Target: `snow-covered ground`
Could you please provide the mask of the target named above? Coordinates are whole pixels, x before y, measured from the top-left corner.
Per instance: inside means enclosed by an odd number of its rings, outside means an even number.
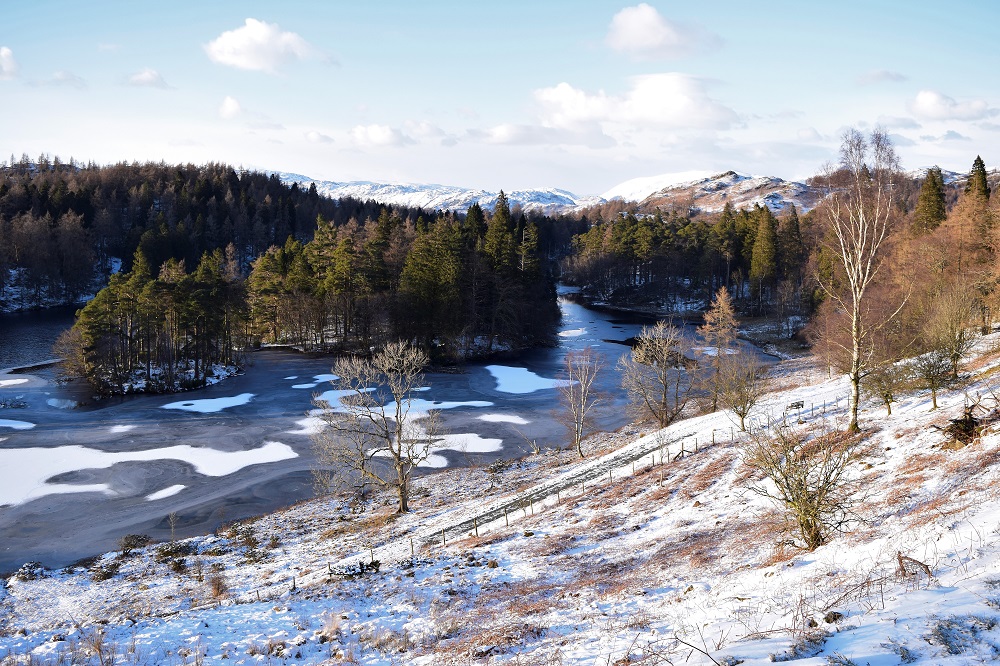
[[[636,426],[590,438],[582,462],[571,452],[548,451],[484,468],[455,468],[420,477],[415,481],[410,514],[396,517],[392,497],[376,494],[360,504],[336,497],[319,499],[181,543],[148,546],[123,557],[111,552],[90,566],[43,572],[28,566],[0,588],[0,663],[111,663],[126,664],[193,663],[270,664],[765,664],[780,660],[805,665],[970,664],[996,660],[1000,645],[1000,434],[989,428],[979,440],[962,448],[948,447],[940,426],[959,416],[968,399],[994,409],[1000,335],[983,338],[962,388],[938,396],[941,409],[931,412],[929,395],[920,391],[901,397],[889,418],[878,404],[864,405],[864,454],[852,468],[862,486],[849,529],[811,553],[794,549],[784,512],[750,489],[763,481],[742,459],[739,434],[726,411],[694,416],[660,431],[640,432]],[[774,366],[773,390],[751,415],[759,426],[781,422],[819,430],[843,426],[848,384],[800,358]],[[485,413],[481,419],[517,418],[516,414]],[[379,571],[360,569],[376,559]]]

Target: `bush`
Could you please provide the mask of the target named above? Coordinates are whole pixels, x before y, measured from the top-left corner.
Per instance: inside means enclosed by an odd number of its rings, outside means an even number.
[[[121,564],[117,561],[111,561],[110,563],[104,564],[97,563],[92,567],[90,576],[92,581],[97,582],[105,581],[110,579],[117,575]]]
[[[147,535],[143,534],[128,534],[121,537],[118,542],[120,558],[126,558],[130,556],[135,549],[143,548],[151,543],[152,539]]]
[[[786,427],[775,427],[773,436],[757,433],[742,446],[745,463],[770,479],[775,486],[751,486],[752,491],[773,500],[785,508],[798,527],[800,546],[810,551],[825,543],[831,533],[843,527],[851,517],[852,498],[857,485],[848,475],[849,467],[860,455],[858,438],[844,433],[830,432],[812,436],[807,431]]]
[[[210,591],[213,598],[220,599],[226,596],[229,590],[227,581],[221,573],[213,573],[207,580]]]

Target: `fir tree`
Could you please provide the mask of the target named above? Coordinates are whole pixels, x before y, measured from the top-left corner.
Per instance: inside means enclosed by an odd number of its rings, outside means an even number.
[[[983,197],[988,200],[990,196],[991,190],[988,183],[986,168],[981,156],[977,155],[972,166],[966,187],[965,193]]]
[[[943,178],[940,168],[935,166],[928,171],[922,187],[914,213],[913,230],[918,234],[927,233],[937,228],[947,217],[945,194]]]

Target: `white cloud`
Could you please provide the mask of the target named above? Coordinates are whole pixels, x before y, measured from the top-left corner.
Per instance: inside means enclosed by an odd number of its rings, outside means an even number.
[[[884,116],[879,116],[875,124],[888,129],[920,129],[921,125],[913,119],[908,117]]]
[[[931,142],[960,141],[971,141],[971,138],[961,134],[959,132],[952,130],[948,130],[942,136],[925,135],[921,135],[920,139],[924,141]]]
[[[97,50],[100,52],[114,52],[120,50],[120,45],[112,43],[99,43],[97,46]]]
[[[224,119],[232,119],[239,115],[242,111],[240,103],[234,98],[230,96],[226,96],[223,101],[218,110],[219,116]]]
[[[592,148],[606,148],[617,144],[614,139],[604,134],[596,124],[584,129],[573,131],[547,126],[505,123],[490,128],[484,131],[475,131],[468,133],[474,138],[491,144],[502,145],[580,145]]]
[[[662,73],[638,76],[631,78],[631,88],[622,96],[609,95],[602,91],[591,94],[565,83],[535,91],[535,97],[542,110],[542,124],[551,127],[582,131],[595,123],[604,127],[607,134],[612,134],[608,127],[612,125],[631,128],[726,129],[738,122],[734,110],[708,97],[703,80],[680,73]]]
[[[877,70],[873,70],[861,75],[857,79],[858,85],[871,85],[881,83],[894,83],[906,81],[909,78],[898,72],[882,69]]]
[[[148,87],[167,88],[169,87],[158,71],[147,67],[128,76],[128,84],[132,86],[143,87]]]
[[[939,92],[928,90],[921,90],[910,104],[911,111],[919,117],[931,120],[978,120],[997,115],[998,110],[990,108],[986,100],[974,100],[959,102],[952,98]]]
[[[605,41],[608,46],[617,51],[628,53],[642,59],[674,58],[718,45],[720,41],[718,37],[705,31],[699,27],[665,19],[655,8],[644,2],[639,5],[622,9],[612,19]]]
[[[16,77],[19,69],[18,64],[14,58],[12,50],[8,47],[0,47],[0,80],[9,80]]]
[[[816,142],[823,141],[824,137],[813,127],[803,128],[797,131],[797,139],[804,141]]]
[[[350,133],[352,141],[357,145],[367,147],[399,146],[413,142],[399,130],[383,125],[371,124],[355,126]]]
[[[204,46],[206,53],[213,62],[242,69],[274,73],[283,65],[292,61],[308,58],[314,53],[313,47],[300,36],[292,32],[282,32],[277,24],[271,24],[251,18],[246,18],[244,26],[223,33],[218,37]]]
[[[314,130],[305,133],[305,137],[309,142],[314,143],[332,143],[335,141],[329,136]]]
[[[85,80],[69,71],[61,70],[54,73],[52,77],[42,82],[42,85],[53,86],[65,86],[72,87],[83,90],[87,87]]]

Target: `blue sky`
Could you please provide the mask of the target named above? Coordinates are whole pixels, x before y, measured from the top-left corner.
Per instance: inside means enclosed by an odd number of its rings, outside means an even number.
[[[629,178],[690,170],[732,170],[791,178],[807,178],[835,159],[843,129],[881,124],[891,133],[906,169],[934,165],[965,172],[979,153],[991,168],[1000,157],[1000,91],[994,72],[1000,57],[1000,3],[962,0],[950,2],[648,2],[282,2],[198,3],[44,2],[0,4],[0,160],[24,153],[107,163],[120,161],[219,162],[300,173],[322,179],[434,183],[489,188],[561,187],[579,194],[598,194]]]

